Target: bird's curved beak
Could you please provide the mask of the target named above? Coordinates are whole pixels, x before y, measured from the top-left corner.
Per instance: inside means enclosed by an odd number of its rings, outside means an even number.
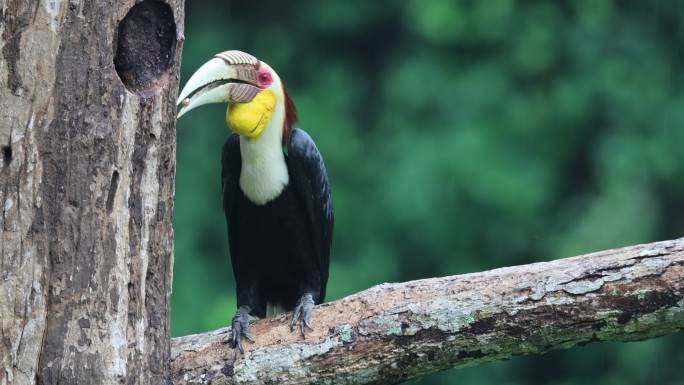
[[[257,86],[258,60],[235,60],[235,56],[226,56],[226,52],[218,55],[200,67],[190,78],[180,93],[177,103],[180,107],[177,118],[179,118],[190,110],[202,105],[212,103],[243,103],[250,102],[262,90]],[[238,51],[227,51],[229,53]]]

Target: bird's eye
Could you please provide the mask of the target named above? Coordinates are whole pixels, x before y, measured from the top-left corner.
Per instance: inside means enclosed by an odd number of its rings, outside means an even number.
[[[267,85],[271,83],[271,77],[269,73],[265,72],[260,74],[259,75],[259,80],[262,85]]]

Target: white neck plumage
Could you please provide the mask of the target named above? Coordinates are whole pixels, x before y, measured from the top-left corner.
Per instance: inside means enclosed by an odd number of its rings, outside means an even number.
[[[242,162],[239,185],[246,197],[256,204],[264,205],[279,196],[290,180],[282,147],[283,126],[285,119],[285,108],[281,97],[274,110],[270,120],[260,135],[254,139],[240,136],[240,146]]]

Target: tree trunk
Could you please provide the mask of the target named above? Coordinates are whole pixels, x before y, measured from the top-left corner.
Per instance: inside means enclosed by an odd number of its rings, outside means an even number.
[[[535,354],[592,342],[641,340],[677,332],[684,328],[684,239],[654,243],[601,252],[550,262],[503,268],[485,272],[378,286],[334,302],[316,306],[312,315],[313,330],[304,340],[289,328],[291,313],[255,322],[252,327],[255,343],[245,343],[245,356],[240,356],[227,345],[231,330],[225,328],[212,332],[173,339],[172,378],[175,385],[206,384],[393,384],[443,369],[473,365],[523,354]]]
[[[173,237],[171,222],[175,159],[175,98],[177,94],[179,59],[183,30],[183,1],[0,0],[0,384],[163,384],[168,374],[169,344],[169,301],[173,255]]]

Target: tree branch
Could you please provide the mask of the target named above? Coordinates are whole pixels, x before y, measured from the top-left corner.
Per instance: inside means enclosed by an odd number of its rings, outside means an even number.
[[[477,364],[524,354],[538,354],[551,350],[600,341],[630,341],[647,339],[676,332],[684,328],[684,238],[676,240],[640,245],[547,262],[498,269],[485,272],[391,284],[383,284],[334,302],[316,306],[312,318],[315,329],[303,341],[298,333],[291,333],[288,324],[290,313],[254,322],[252,330],[257,342],[246,345],[245,356],[239,357],[226,343],[230,333],[228,328],[174,339],[172,343],[172,375],[174,384],[314,384],[371,384],[394,383],[443,369]]]

